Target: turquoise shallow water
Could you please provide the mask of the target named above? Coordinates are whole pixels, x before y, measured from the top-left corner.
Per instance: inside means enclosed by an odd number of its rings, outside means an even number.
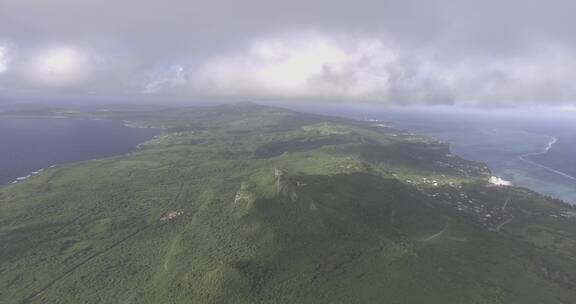
[[[452,151],[465,158],[480,161],[486,163],[496,175],[510,181],[515,185],[526,187],[541,193],[560,198],[570,203],[576,203],[576,180],[566,173],[562,172],[563,168],[554,169],[532,159],[528,155],[545,151],[550,142],[550,137],[544,135],[515,130],[503,129],[456,130],[452,132],[440,132],[428,131],[424,128],[418,128],[419,131],[451,143]]]

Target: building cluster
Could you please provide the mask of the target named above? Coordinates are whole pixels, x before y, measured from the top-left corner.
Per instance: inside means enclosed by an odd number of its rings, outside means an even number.
[[[453,191],[441,192],[433,191],[431,192],[423,191],[427,196],[469,217],[482,227],[487,229],[497,231],[504,225],[508,223],[513,219],[513,215],[505,209],[506,202],[501,206],[494,206],[477,199],[471,197],[467,194],[465,192],[459,191],[459,187],[452,187]]]

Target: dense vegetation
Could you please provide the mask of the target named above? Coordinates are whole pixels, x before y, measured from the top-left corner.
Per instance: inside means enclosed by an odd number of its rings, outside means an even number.
[[[0,189],[0,303],[459,303],[576,303],[576,214],[571,207],[520,188],[491,186],[487,183],[490,173],[486,166],[452,156],[447,145],[370,123],[304,114],[248,103],[209,108],[193,108],[148,112],[131,111],[73,112],[57,115],[124,120],[141,127],[163,127],[165,134],[144,144],[138,153],[52,168],[28,180]]]

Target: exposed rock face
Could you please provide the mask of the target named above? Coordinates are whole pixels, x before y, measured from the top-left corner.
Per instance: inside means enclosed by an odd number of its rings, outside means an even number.
[[[173,220],[182,215],[183,215],[183,211],[168,211],[164,216],[159,219],[162,221],[168,221]]]
[[[309,208],[309,210],[313,212],[318,210],[318,208],[316,204],[314,203],[316,202],[311,202]]]
[[[281,177],[285,176],[286,172],[280,169],[276,168],[275,169],[275,176],[277,179]]]
[[[275,172],[277,191],[278,195],[290,199],[290,201],[294,202],[298,199],[298,195],[296,189],[296,185],[294,185],[292,181],[285,177],[286,172],[280,169],[275,168]]]
[[[248,184],[244,182],[243,181],[240,187],[240,188],[236,194],[234,201],[234,204],[237,205],[243,203],[248,203],[254,200],[254,196],[249,190]]]

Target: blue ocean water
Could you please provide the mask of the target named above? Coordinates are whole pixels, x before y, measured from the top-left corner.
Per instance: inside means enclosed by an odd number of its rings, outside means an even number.
[[[559,198],[571,204],[576,204],[576,148],[574,134],[576,130],[576,121],[569,117],[552,113],[541,114],[537,117],[527,113],[520,115],[516,113],[503,113],[499,115],[483,112],[479,113],[433,113],[425,118],[401,113],[382,115],[399,127],[425,134],[450,143],[453,152],[465,158],[486,163],[495,174],[511,182],[515,185],[525,187],[544,194]]]
[[[452,152],[468,159],[486,163],[494,174],[510,181],[515,185],[525,187],[544,194],[559,198],[571,204],[576,204],[576,112],[563,112],[551,109],[526,110],[516,109],[479,109],[444,107],[388,107],[364,105],[341,104],[328,106],[324,104],[293,104],[288,106],[297,110],[358,119],[377,119],[389,122],[395,127],[427,135],[451,144]]]
[[[51,118],[24,118],[0,117],[0,185],[6,184],[40,169],[54,165],[107,157],[126,153],[135,150],[138,144],[147,140],[161,132],[156,129],[130,128],[117,121],[61,119]]]

